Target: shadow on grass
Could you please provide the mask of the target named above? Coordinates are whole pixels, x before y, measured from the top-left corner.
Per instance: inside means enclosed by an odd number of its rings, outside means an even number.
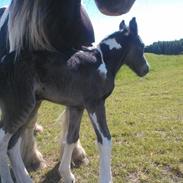
[[[61,178],[58,172],[59,164],[61,163],[57,163],[53,168],[46,173],[42,179],[40,183],[59,183],[61,182]],[[11,169],[11,175],[13,179],[14,182],[16,183],[16,181],[13,173]],[[77,168],[81,166],[73,166],[72,164],[72,168]],[[0,178],[0,183],[1,183],[1,176]]]
[[[46,176],[45,174],[43,180],[42,179],[41,183],[59,183],[60,181],[60,177],[58,171],[59,164],[58,162],[52,170],[51,168],[51,170],[47,172]],[[16,182],[15,178],[11,169],[11,174],[14,182]],[[1,177],[0,179],[0,183],[1,183]]]
[[[44,175],[44,179],[40,182],[43,183],[59,183],[60,181],[60,176],[58,172],[59,163],[57,163],[54,168],[49,171],[48,171],[46,175]]]

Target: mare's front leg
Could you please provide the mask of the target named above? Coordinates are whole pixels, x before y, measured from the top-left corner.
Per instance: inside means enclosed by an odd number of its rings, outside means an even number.
[[[112,145],[110,133],[107,125],[106,118],[105,110],[104,101],[102,101],[95,104],[89,105],[87,106],[87,110],[89,114],[91,120],[95,131],[97,136],[98,145],[100,156],[100,163],[99,176],[100,183],[112,183],[111,163],[111,150]]]
[[[59,168],[60,175],[61,175],[64,181],[64,183],[71,183],[75,182],[75,178],[71,171],[71,160],[73,151],[79,138],[79,133],[81,120],[83,112],[83,110],[82,108],[72,107],[68,107],[68,115],[68,131],[66,135],[65,133],[64,144],[64,148],[62,157],[61,162]]]
[[[85,151],[81,144],[79,138],[78,141],[77,141],[74,149],[72,155],[72,164],[77,167],[81,165],[82,164],[87,165],[89,161],[88,159]],[[65,146],[65,136],[66,136],[68,132],[69,122],[70,108],[68,107],[66,107],[65,111],[64,111],[59,120],[61,121],[62,126],[62,130],[61,147],[61,156],[62,158],[63,154]]]
[[[44,159],[43,158],[42,154],[40,152],[37,147],[36,140],[34,133],[35,128],[37,120],[37,112],[39,108],[41,103],[39,102],[32,113],[30,117],[29,116],[28,124],[26,127],[26,128],[21,135],[22,139],[21,146],[21,152],[22,158],[27,168],[35,170],[35,169],[42,168],[46,167],[46,163]]]

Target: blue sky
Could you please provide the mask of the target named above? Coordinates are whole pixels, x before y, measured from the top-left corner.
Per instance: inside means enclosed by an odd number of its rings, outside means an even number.
[[[136,1],[130,12],[125,15],[120,16],[116,17],[111,17],[103,15],[97,10],[94,0],[82,0],[82,1],[92,21],[95,30],[96,42],[100,41],[103,38],[107,35],[117,30],[118,30],[118,26],[121,20],[123,19],[128,23],[131,18],[135,16],[137,18],[139,29],[139,34],[141,35],[142,39],[145,43],[145,44],[149,44],[155,41],[162,40],[173,40],[183,38],[183,22],[182,24],[183,16],[183,0],[136,0]],[[4,5],[8,4],[9,0],[0,0],[0,6],[4,6]]]
[[[119,22],[124,19],[128,23],[131,18],[135,16],[137,20],[139,28],[139,33],[141,37],[145,44],[149,44],[155,41],[162,40],[173,40],[183,38],[183,0],[137,0],[132,8],[129,13],[118,17],[108,17],[101,14],[96,8],[93,0],[84,0],[83,2],[92,21],[95,29],[96,37],[97,42],[106,35],[118,29]]]

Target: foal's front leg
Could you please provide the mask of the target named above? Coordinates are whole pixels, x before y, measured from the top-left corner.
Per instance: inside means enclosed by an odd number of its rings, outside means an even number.
[[[112,183],[111,163],[111,150],[112,145],[110,133],[107,126],[105,110],[104,101],[100,102],[95,105],[91,105],[87,107],[87,110],[89,114],[91,120],[97,136],[98,145],[100,156],[100,163],[99,176],[100,183]]]
[[[64,183],[71,183],[75,182],[75,178],[71,171],[71,160],[73,151],[79,138],[79,134],[81,118],[83,113],[83,109],[74,107],[68,107],[68,133],[66,134],[65,135],[63,155],[61,161],[59,168],[60,175],[61,175],[64,181]]]

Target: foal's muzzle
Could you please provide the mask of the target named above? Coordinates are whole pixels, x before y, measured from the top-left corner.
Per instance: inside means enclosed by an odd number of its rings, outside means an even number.
[[[142,77],[146,75],[149,71],[149,64],[147,63],[145,63],[142,67],[139,73],[137,74],[141,77]]]

